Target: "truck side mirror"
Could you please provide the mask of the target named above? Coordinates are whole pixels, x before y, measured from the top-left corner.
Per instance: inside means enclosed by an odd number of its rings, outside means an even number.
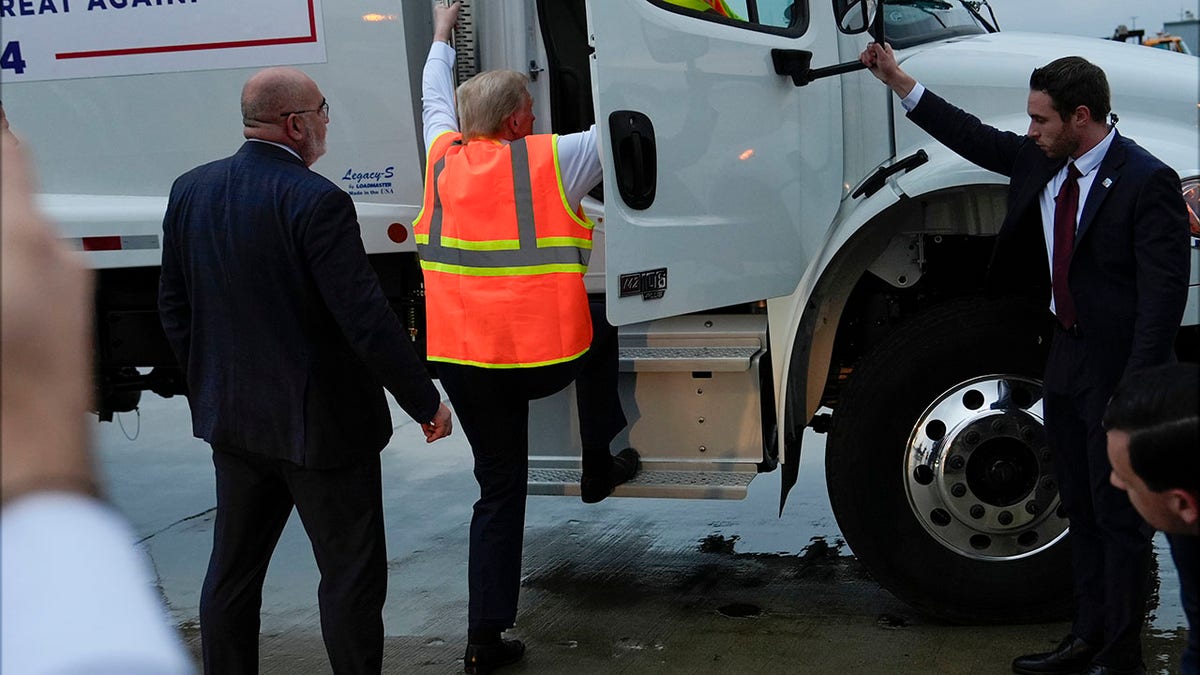
[[[772,63],[777,74],[791,77],[795,86],[804,86],[817,79],[853,72],[865,68],[857,59],[841,64],[818,68],[811,67],[812,53],[804,50],[775,49],[771,49]],[[861,33],[875,26],[873,34],[876,41],[881,43],[885,40],[883,22],[878,11],[882,0],[833,0],[833,7],[840,31],[849,34]]]
[[[873,24],[878,7],[878,0],[834,0],[834,11],[841,31],[848,34],[857,34],[865,31]]]

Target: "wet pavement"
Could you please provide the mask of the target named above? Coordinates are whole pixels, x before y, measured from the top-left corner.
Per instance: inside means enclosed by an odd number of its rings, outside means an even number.
[[[527,642],[527,659],[504,673],[1007,673],[1013,655],[1053,647],[1069,625],[953,626],[922,618],[873,582],[841,541],[824,489],[823,437],[808,433],[799,479],[782,517],[778,517],[779,475],[759,476],[742,502],[612,498],[594,506],[569,497],[530,497],[528,508],[521,602],[517,626],[509,633]],[[471,474],[470,451],[462,435],[426,446],[417,427],[393,406],[393,420],[402,421],[382,456],[390,573],[385,616],[385,673],[459,673],[465,636],[467,527],[477,489]],[[163,596],[189,647],[198,654],[197,603],[211,545],[214,500],[212,459],[206,445],[192,437],[186,401],[146,396],[139,414],[121,414],[117,423],[96,425],[94,438],[111,499],[129,517],[153,563]],[[293,515],[272,560],[264,591],[261,647],[262,673],[330,673],[320,635],[316,601],[317,569],[298,519]],[[1144,638],[1149,673],[1176,673],[1185,628],[1174,570],[1161,535],[1155,540],[1163,566]]]

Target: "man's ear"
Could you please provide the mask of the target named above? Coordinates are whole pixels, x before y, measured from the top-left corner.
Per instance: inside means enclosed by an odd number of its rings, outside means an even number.
[[[284,124],[284,131],[291,140],[299,142],[304,138],[306,131],[303,126],[303,121],[300,115],[289,115]]]
[[[1086,105],[1079,105],[1074,111],[1071,118],[1072,122],[1077,126],[1084,126],[1092,121],[1093,122],[1090,110]]]
[[[1173,488],[1168,490],[1170,510],[1184,523],[1193,528],[1200,524],[1200,496],[1181,488]]]

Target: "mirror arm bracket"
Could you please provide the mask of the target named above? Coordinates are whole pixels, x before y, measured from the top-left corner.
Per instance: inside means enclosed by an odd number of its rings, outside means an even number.
[[[802,50],[772,49],[771,56],[776,74],[790,76],[795,86],[804,86],[818,79],[852,72],[866,68],[860,61],[853,61],[828,67],[816,68],[811,67],[812,52]]]

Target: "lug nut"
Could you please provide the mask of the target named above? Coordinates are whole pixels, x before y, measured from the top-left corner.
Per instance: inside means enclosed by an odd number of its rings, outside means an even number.
[[[997,419],[992,422],[991,426],[992,430],[998,433],[1003,432],[1005,427],[1004,421],[1001,419]]]
[[[965,466],[965,461],[962,456],[958,455],[953,455],[949,460],[948,465],[950,469],[955,470],[960,470]]]
[[[976,504],[971,507],[970,512],[971,517],[975,519],[979,519],[983,518],[986,512],[982,505]]]
[[[955,483],[951,489],[951,493],[954,497],[959,498],[963,497],[966,493],[967,489],[965,485],[961,483]]]
[[[1035,501],[1030,501],[1025,504],[1025,508],[1026,512],[1032,515],[1036,515],[1040,513],[1041,509],[1040,505]]]
[[[1000,512],[997,517],[999,523],[1006,526],[1011,524],[1013,521],[1013,516],[1011,512],[1006,510]]]
[[[1054,491],[1056,488],[1056,484],[1055,480],[1051,477],[1045,477],[1041,482],[1041,486],[1044,490],[1049,491]]]
[[[972,430],[966,433],[964,437],[964,441],[969,445],[973,445],[979,442],[980,438],[978,432]]]

